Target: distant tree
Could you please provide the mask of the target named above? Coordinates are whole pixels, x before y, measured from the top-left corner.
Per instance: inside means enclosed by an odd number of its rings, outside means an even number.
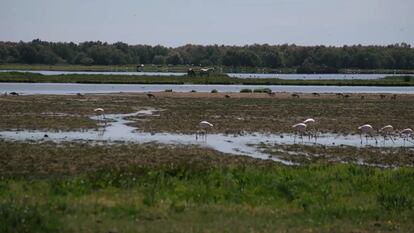
[[[158,55],[154,56],[154,58],[152,62],[153,64],[162,65],[160,64],[165,64],[165,57],[163,56]]]
[[[24,63],[32,64],[37,62],[37,52],[35,48],[30,45],[26,44],[21,44],[19,48],[20,54],[20,60]]]
[[[265,52],[262,59],[263,63],[263,66],[267,67],[276,68],[283,67],[284,65],[284,63],[282,55],[278,52]]]
[[[207,59],[204,59],[200,61],[201,66],[210,66],[214,65],[212,61],[211,63],[211,60]]]
[[[74,60],[75,64],[87,65],[91,65],[95,62],[94,61],[92,58],[86,57],[88,56],[84,53],[82,52],[78,54],[77,55]]]
[[[166,61],[167,64],[178,65],[183,63],[183,60],[181,56],[178,52],[173,52],[171,53],[167,56]]]
[[[170,48],[159,45],[155,46],[143,45],[131,45],[121,42],[111,44],[99,41],[88,41],[77,44],[73,43],[49,42],[36,39],[30,42],[0,42],[0,62],[12,63],[11,62],[31,64],[35,63],[52,64],[60,63],[79,64],[89,64],[110,65],[150,63],[163,64],[167,63],[174,64],[188,64],[208,66],[217,65],[222,65],[236,67],[262,67],[277,68],[284,67],[304,69],[313,68],[309,70],[319,69],[344,68],[369,69],[414,69],[414,49],[408,43],[398,43],[386,46],[364,46],[360,45],[337,47],[315,46],[301,46],[285,44],[281,45],[255,44],[247,46],[238,46],[210,45],[206,46],[189,44],[175,48]]]

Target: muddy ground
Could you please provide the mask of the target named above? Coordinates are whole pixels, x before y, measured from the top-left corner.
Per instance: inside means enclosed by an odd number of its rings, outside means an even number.
[[[219,133],[264,132],[292,132],[291,125],[300,122],[309,117],[315,118],[317,122],[316,127],[318,131],[323,132],[356,133],[359,125],[370,123],[377,129],[389,123],[398,129],[413,127],[414,95],[397,95],[396,99],[392,99],[392,94],[351,94],[340,96],[333,94],[299,94],[296,98],[290,93],[277,93],[273,95],[262,93],[175,93],[161,92],[152,94],[156,97],[150,98],[145,94],[132,94],[128,93],[110,94],[97,94],[80,96],[68,95],[0,96],[0,130],[10,129],[77,130],[93,129],[97,127],[96,122],[88,118],[94,114],[93,109],[100,107],[105,109],[105,113],[128,113],[147,108],[163,109],[159,116],[146,120],[141,119],[132,124],[141,130],[149,132],[166,132],[193,133],[197,131],[198,122],[206,120],[214,124],[212,132]]]

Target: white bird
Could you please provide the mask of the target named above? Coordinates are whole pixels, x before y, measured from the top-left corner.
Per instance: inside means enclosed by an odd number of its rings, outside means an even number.
[[[361,143],[362,145],[362,134],[365,134],[366,138],[366,142],[368,142],[368,136],[373,137],[375,140],[377,144],[377,141],[375,137],[374,136],[374,131],[373,127],[369,124],[365,124],[363,125],[358,127],[359,132],[360,130]]]
[[[394,129],[395,128],[391,125],[387,125],[383,127],[378,131],[382,132],[391,133]]]
[[[102,108],[98,108],[94,109],[94,112],[99,112],[103,113],[104,111],[104,109]]]
[[[294,142],[296,139],[297,134],[299,134],[303,141],[303,136],[306,131],[307,125],[304,123],[299,123],[292,126],[293,130],[294,128],[295,133]]]
[[[207,133],[209,129],[213,127],[213,124],[209,123],[211,122],[205,121],[201,121],[199,124],[199,128],[201,132],[201,134],[205,136],[205,139],[207,139]],[[197,139],[197,134],[196,137]]]
[[[308,125],[315,123],[315,121],[313,118],[309,118],[302,122],[302,123],[306,124],[310,124]]]
[[[401,132],[401,136],[403,137],[404,143],[404,147],[405,145],[405,141],[408,141],[409,136],[410,137],[412,137],[413,133],[413,130],[410,128],[405,128],[407,129],[403,129]]]
[[[315,137],[315,143],[317,139],[317,133],[315,128],[314,125],[316,123],[315,119],[311,118],[309,118],[302,122],[302,123],[306,124],[310,129],[309,132],[310,130],[309,137],[309,141],[312,136]]]
[[[379,131],[384,138],[384,143],[385,145],[385,141],[388,135],[389,136],[390,136],[390,139],[394,142],[391,135],[392,135],[393,130],[394,132],[394,127],[391,125],[387,125],[383,127],[382,127]]]
[[[102,108],[95,108],[94,111],[98,118],[98,120],[105,120],[104,109]]]
[[[400,132],[405,135],[410,136],[413,134],[413,130],[411,128],[408,128],[404,129]]]

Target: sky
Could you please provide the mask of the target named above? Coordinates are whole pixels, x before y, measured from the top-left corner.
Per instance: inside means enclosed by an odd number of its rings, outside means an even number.
[[[359,44],[366,45],[383,45],[405,42],[414,46],[414,0],[146,0],[4,0],[0,0],[0,41],[30,41],[37,38],[47,41],[77,42],[101,40],[111,43],[120,41],[130,44],[138,44],[161,45],[175,47],[187,44],[223,44],[228,45],[269,44],[326,45],[338,46]]]

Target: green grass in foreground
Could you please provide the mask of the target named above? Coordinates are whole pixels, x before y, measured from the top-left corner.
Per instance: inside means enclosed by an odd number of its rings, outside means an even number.
[[[253,159],[226,156],[207,149],[199,149],[194,147],[178,148],[148,144],[138,145],[91,146],[74,143],[57,146],[53,144],[1,143],[8,153],[2,160],[5,166],[13,170],[2,170],[0,184],[0,232],[196,232],[414,232],[414,168],[383,169],[341,164],[334,165],[314,164],[298,167],[288,167],[269,162],[258,162]],[[95,163],[90,163],[91,170],[85,168],[74,173],[51,173],[56,166],[71,171],[71,166],[84,166],[88,164],[77,160],[94,160],[100,164],[99,169],[94,169]],[[20,164],[38,166],[47,172],[38,175],[34,172],[21,176],[19,169]],[[125,163],[125,158],[131,162]]]
[[[231,78],[225,75],[214,74],[209,77],[196,77],[196,78],[184,76],[141,76],[119,75],[85,75],[81,74],[59,75],[44,75],[33,73],[11,72],[2,72],[0,75],[0,82],[26,82],[39,83],[43,82],[60,83],[88,83],[131,84],[227,84],[256,85],[328,85],[351,86],[414,86],[414,77],[406,76],[394,76],[376,80],[285,80],[273,78],[249,78],[245,79],[237,78]]]

